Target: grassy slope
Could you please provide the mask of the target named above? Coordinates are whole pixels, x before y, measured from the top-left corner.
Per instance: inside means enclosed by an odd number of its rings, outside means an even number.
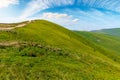
[[[82,32],[76,31],[76,33],[80,34],[78,35],[85,37],[83,38],[87,38],[88,41],[92,43],[94,43],[92,44],[96,46],[93,46],[95,50],[98,50],[103,54],[107,56],[115,61],[118,61],[116,62],[120,63],[120,52],[119,54],[120,50],[120,41],[119,43],[120,38],[117,38],[117,37],[105,34],[101,34],[96,32],[97,33],[89,32]]]
[[[19,44],[14,45],[10,47],[11,46],[8,47],[0,46],[0,78],[3,79],[13,79],[24,80],[28,79],[33,80],[62,80],[92,80],[94,79],[99,80],[97,79],[103,80],[101,79],[107,80],[120,79],[120,73],[119,75],[120,70],[120,66],[119,61],[115,61],[110,57],[109,57],[104,54],[102,54],[100,50],[98,50],[94,51],[93,43],[89,42],[87,39],[82,36],[77,34],[62,27],[53,23],[42,20],[41,21],[37,20],[39,21],[34,21],[31,23],[22,28],[20,28],[10,31],[0,31],[0,43],[7,42],[5,43],[16,42],[16,40]],[[114,57],[116,57],[115,54]]]

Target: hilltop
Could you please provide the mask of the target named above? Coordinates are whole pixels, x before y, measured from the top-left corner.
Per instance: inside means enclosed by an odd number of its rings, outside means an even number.
[[[100,45],[104,45],[102,43],[98,44],[93,42],[94,41],[90,40],[95,38],[97,37],[92,35],[91,39],[82,34],[83,32],[78,33],[74,32],[54,23],[44,20],[35,20],[28,23],[24,23],[26,24],[21,26],[23,27],[17,27],[19,23],[15,25],[11,24],[8,25],[13,25],[9,27],[16,27],[12,29],[8,30],[1,30],[0,33],[0,78],[3,79],[10,79],[21,80],[19,79],[26,80],[95,80],[101,79],[107,80],[111,80],[115,79],[116,80],[120,79],[120,73],[119,75],[120,69],[120,56],[118,56],[119,50],[115,53],[111,53],[111,48],[108,48],[107,45],[104,47]],[[84,34],[91,35],[91,33],[84,32],[86,33]],[[118,47],[119,45],[117,41],[116,39],[116,44]],[[106,41],[112,41],[110,40],[106,39],[108,40]],[[101,41],[103,38],[102,36]]]

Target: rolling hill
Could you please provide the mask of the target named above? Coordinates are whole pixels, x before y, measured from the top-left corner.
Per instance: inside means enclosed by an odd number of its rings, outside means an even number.
[[[108,37],[113,37],[107,35],[94,33],[90,32],[74,32],[64,28],[61,26],[45,20],[33,20],[35,21],[26,22],[15,24],[16,25],[11,24],[9,24],[13,26],[4,27],[4,28],[5,29],[0,31],[0,79],[3,80],[9,79],[12,80],[119,80],[120,78],[120,58],[119,47],[120,43],[118,42],[116,38],[112,40]],[[110,45],[111,42],[115,42],[115,45],[113,46]],[[97,38],[101,38],[95,42],[93,41]],[[111,48],[116,48],[114,47],[118,47],[118,49],[113,49]],[[5,25],[7,24],[3,24],[1,25]],[[106,42],[103,41],[106,40]],[[26,25],[21,25],[24,24]]]
[[[96,33],[92,32],[88,32],[80,31],[74,31],[85,38],[89,41],[91,41],[89,42],[95,45],[90,47],[94,47],[94,49],[99,51],[103,54],[109,57],[114,60],[119,62],[120,64],[120,52],[119,54],[120,50],[120,41],[119,43],[120,38],[106,34],[101,33],[97,32],[99,33],[95,32]]]

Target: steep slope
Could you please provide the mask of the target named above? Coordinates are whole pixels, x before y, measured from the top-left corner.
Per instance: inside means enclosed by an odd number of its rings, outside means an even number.
[[[36,20],[29,23],[28,23],[23,27],[5,31],[0,31],[0,78],[3,79],[16,79],[21,80],[19,79],[26,80],[76,80],[95,80],[93,79],[99,80],[97,79],[111,80],[116,79],[114,80],[120,79],[120,73],[119,75],[120,69],[120,65],[119,61],[115,61],[110,57],[106,55],[101,53],[102,52],[98,50],[94,51],[94,46],[96,47],[94,44],[82,36],[75,33],[56,24],[43,20]]]

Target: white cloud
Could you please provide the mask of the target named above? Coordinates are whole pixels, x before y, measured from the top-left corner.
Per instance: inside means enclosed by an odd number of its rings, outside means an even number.
[[[73,17],[66,14],[64,14],[60,13],[62,14],[58,13],[53,13],[49,12],[47,13],[43,13],[42,18],[45,19],[65,19],[66,18],[67,19]]]
[[[0,8],[8,7],[10,5],[18,4],[20,2],[17,0],[0,0]]]
[[[101,8],[110,10],[120,12],[120,6],[119,4],[120,0],[31,0],[31,1],[27,6],[23,12],[23,13],[18,20],[18,21],[22,20],[37,19],[37,18],[39,19],[40,17],[31,18],[31,16],[32,16],[40,11],[44,10],[45,9],[57,7],[69,5],[72,5],[76,3],[78,5],[83,5],[88,7],[89,9],[88,11],[80,10],[81,9],[75,10],[67,8],[71,11],[65,11],[65,9],[63,9],[63,12],[65,13],[53,13],[51,12],[43,13],[41,17],[42,19],[46,19],[57,23],[62,25],[70,29],[77,29],[90,30],[95,29],[108,28],[115,27],[115,26],[119,27],[120,25],[119,20],[120,22],[120,16],[116,15],[110,16],[110,13],[112,12],[108,12],[109,15],[107,15],[107,11],[105,14],[101,9],[100,11],[95,8]],[[17,4],[18,2],[18,0],[0,0],[0,8],[2,7],[6,7],[12,4]],[[11,20],[15,21],[16,20],[11,18],[6,20],[13,21]],[[66,14],[68,13],[73,15],[73,16]]]
[[[67,8],[64,12],[70,13],[74,15],[73,16],[77,18],[78,19],[79,19],[78,23],[77,21],[76,24],[73,25],[74,27],[70,29],[75,29],[76,26],[76,29],[85,30],[94,30],[98,29],[111,28],[117,28],[115,27],[119,28],[120,26],[120,21],[119,23],[120,19],[120,15],[114,15],[114,13],[109,12],[105,11],[107,12],[102,12],[96,9],[92,9],[88,11],[87,12],[79,9],[76,9],[76,11],[68,9]]]
[[[70,15],[63,13],[58,13],[46,12],[48,13],[44,13],[42,14],[40,19],[43,19],[51,21],[61,25],[64,26],[69,29],[73,29],[75,24],[79,22],[79,19],[75,18],[71,15]],[[73,28],[70,28],[71,27]]]
[[[76,18],[76,19],[73,20],[73,22],[78,22],[80,20]]]
[[[101,8],[110,10],[120,12],[120,5],[119,4],[120,0],[33,0],[29,3],[28,4],[26,8],[23,12],[23,14],[19,17],[24,18],[34,15],[36,13],[37,13],[42,10],[50,8],[63,6],[77,4],[78,5],[82,5],[86,6],[90,8]],[[6,0],[8,1],[10,0]]]
[[[72,5],[74,2],[74,0],[34,0],[29,3],[28,4],[27,8],[25,9],[23,13],[20,17],[21,18],[25,18],[31,16],[40,11],[46,9],[57,6],[59,6]]]

